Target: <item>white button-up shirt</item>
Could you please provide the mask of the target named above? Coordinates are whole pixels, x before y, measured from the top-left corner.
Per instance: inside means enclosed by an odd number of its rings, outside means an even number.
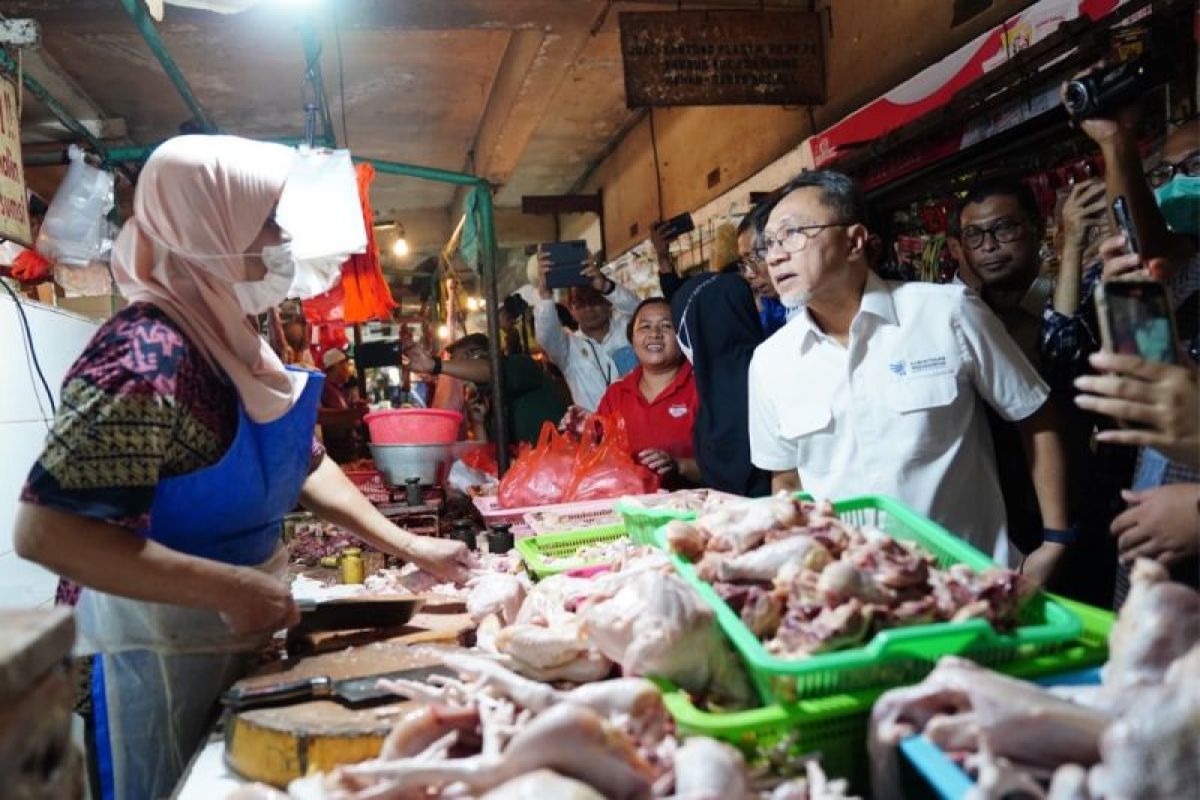
[[[628,321],[640,302],[638,296],[618,283],[607,297],[613,307],[609,328],[604,340],[596,340],[580,331],[572,332],[562,326],[559,320],[554,299],[540,299],[534,308],[535,338],[548,357],[563,373],[569,387],[575,404],[594,412],[608,387],[624,376],[612,358],[618,350],[631,347],[626,330]]]
[[[918,283],[890,284],[872,274],[868,277],[859,311],[852,322],[847,348],[821,331],[806,310],[756,349],[749,371],[749,421],[753,463],[776,472],[797,469],[804,489],[819,497],[838,499],[865,494],[893,495],[983,551],[1000,557],[1006,552],[1005,515],[990,434],[980,399],[1009,421],[1030,417],[1048,398],[1048,389],[992,312],[966,288]]]

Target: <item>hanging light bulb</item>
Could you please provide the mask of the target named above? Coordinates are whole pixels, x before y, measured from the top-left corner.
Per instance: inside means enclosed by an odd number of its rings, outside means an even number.
[[[402,234],[393,244],[392,251],[395,256],[401,258],[406,257],[410,251],[409,244]]]
[[[444,324],[438,327],[438,336],[442,339],[446,339],[450,337],[450,328]]]
[[[466,300],[466,306],[468,311],[475,312],[479,310],[481,306],[479,299],[470,295]]]

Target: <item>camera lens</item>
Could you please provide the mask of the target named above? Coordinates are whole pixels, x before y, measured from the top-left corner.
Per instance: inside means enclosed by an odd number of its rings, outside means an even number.
[[[1064,97],[1063,102],[1066,109],[1072,114],[1077,114],[1088,106],[1089,95],[1088,88],[1082,81],[1074,80],[1068,83],[1064,93]]]

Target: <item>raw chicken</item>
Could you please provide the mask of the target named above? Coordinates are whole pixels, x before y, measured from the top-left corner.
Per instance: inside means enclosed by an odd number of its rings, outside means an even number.
[[[715,625],[713,613],[696,591],[675,575],[656,570],[611,576],[604,586],[609,596],[589,602],[581,612],[584,633],[597,649],[632,675],[651,674],[667,678],[696,695],[720,697],[724,704],[743,706],[751,702],[753,695],[740,663]]]
[[[1138,559],[1132,571],[1130,592],[1110,636],[1110,659],[1105,668],[1104,685],[1120,692],[1138,685],[1156,685],[1161,683],[1168,668],[1200,641],[1200,593],[1182,584],[1169,581],[1165,568],[1150,559]]]
[[[696,562],[701,558],[707,548],[708,538],[702,529],[693,523],[677,520],[672,520],[665,526],[665,534],[669,549],[691,562]]]
[[[758,546],[770,530],[802,527],[808,519],[802,504],[789,496],[782,494],[773,497],[724,506],[699,518],[695,524],[709,536],[708,549],[741,553]]]
[[[681,800],[742,800],[750,795],[745,762],[742,754],[727,744],[704,737],[687,739],[675,754],[675,797]]]
[[[717,565],[717,578],[721,581],[757,581],[771,583],[786,565],[795,564],[800,568],[820,571],[833,559],[823,546],[807,535],[792,535],[741,554],[724,559]]]
[[[435,761],[419,758],[367,762],[342,768],[340,772],[348,777],[380,780],[393,790],[435,787],[459,782],[476,791],[486,791],[529,772],[545,769],[585,782],[607,798],[636,800],[650,796],[651,769],[637,755],[624,737],[614,735],[608,724],[594,712],[575,705],[563,704],[549,709],[537,716],[511,739],[502,755],[482,755],[459,759]]]
[[[499,573],[486,573],[474,577],[468,582],[467,611],[476,623],[490,615],[498,615],[504,624],[509,625],[515,622],[526,596],[528,579],[514,575]]]
[[[558,774],[549,770],[537,770],[508,781],[483,795],[481,800],[606,800],[588,784]]]
[[[1110,716],[1063,701],[1026,682],[1000,675],[965,659],[945,656],[922,683],[884,693],[873,708],[869,739],[873,787],[879,800],[901,797],[895,746],[906,736],[925,730],[932,720],[941,717],[933,732],[939,744],[961,747],[985,743],[994,755],[1020,765],[1049,771],[1064,763],[1095,764],[1099,759],[1099,737],[1112,720]]]

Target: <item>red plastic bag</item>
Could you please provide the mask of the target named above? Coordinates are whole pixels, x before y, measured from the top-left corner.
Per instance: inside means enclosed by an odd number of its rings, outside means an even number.
[[[575,442],[557,431],[553,423],[547,422],[543,425],[536,447],[521,455],[509,468],[500,483],[497,496],[498,505],[502,508],[515,508],[553,504],[563,502],[574,471],[577,449]]]
[[[465,465],[477,471],[498,477],[498,467],[495,444],[485,444],[465,454],[461,459]]]
[[[565,502],[572,502],[653,493],[659,489],[659,477],[633,459],[624,420],[618,416],[593,415],[587,424],[585,437],[575,461],[571,482],[565,493]]]

